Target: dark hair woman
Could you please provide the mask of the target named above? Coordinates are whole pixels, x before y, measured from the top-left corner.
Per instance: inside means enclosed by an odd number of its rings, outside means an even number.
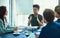
[[[6,14],[7,16],[7,11],[5,6],[0,6],[0,18],[3,22],[4,26],[5,24],[4,19],[7,23],[7,20],[5,16]]]
[[[16,27],[12,29],[9,27],[7,26],[10,26],[6,24],[7,22],[7,20],[5,16],[7,15],[7,10],[5,6],[0,6],[0,35],[3,35],[7,33],[11,33],[18,28],[16,28]],[[9,29],[11,30],[8,30]]]

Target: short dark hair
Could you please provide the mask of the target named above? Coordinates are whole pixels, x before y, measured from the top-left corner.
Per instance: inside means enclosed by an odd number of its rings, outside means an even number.
[[[53,10],[49,9],[45,9],[43,13],[44,19],[48,22],[53,22],[54,18],[54,14]]]
[[[59,5],[55,7],[55,11],[60,15],[60,6]]]
[[[38,4],[36,4],[32,6],[38,8],[39,11],[40,7]]]

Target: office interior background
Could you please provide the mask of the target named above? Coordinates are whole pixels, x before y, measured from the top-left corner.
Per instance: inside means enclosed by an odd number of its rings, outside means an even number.
[[[40,13],[42,15],[45,8],[49,8],[53,10],[54,10],[54,9],[56,5],[60,5],[60,0],[0,0],[0,6],[6,6],[7,7],[8,15],[7,17],[8,23],[9,24],[12,26],[27,26],[28,18],[29,15],[32,14],[33,14],[33,5],[36,4],[40,5],[39,15]]]

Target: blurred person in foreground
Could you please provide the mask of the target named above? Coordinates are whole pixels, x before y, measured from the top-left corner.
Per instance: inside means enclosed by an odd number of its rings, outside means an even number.
[[[41,32],[39,36],[39,38],[60,38],[60,28],[59,24],[53,21],[55,16],[53,10],[49,9],[45,9],[43,13],[44,21],[47,25],[44,27],[43,27]]]

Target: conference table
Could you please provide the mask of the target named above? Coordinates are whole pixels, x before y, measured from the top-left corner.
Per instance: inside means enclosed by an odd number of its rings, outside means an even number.
[[[24,28],[22,28],[23,29],[23,31],[22,30],[19,30],[20,32],[18,34],[15,34],[15,33],[6,34],[2,36],[2,37],[0,36],[0,38],[37,38],[35,37],[35,34],[38,34],[39,35],[40,34],[41,28],[40,28],[36,31],[36,29],[35,28],[37,28],[37,27],[34,27],[34,29],[33,29],[33,27],[26,27],[24,26]],[[27,30],[26,28],[28,28]],[[21,26],[20,26],[21,27]],[[21,28],[20,29],[21,29]],[[35,30],[34,30],[35,29]]]

